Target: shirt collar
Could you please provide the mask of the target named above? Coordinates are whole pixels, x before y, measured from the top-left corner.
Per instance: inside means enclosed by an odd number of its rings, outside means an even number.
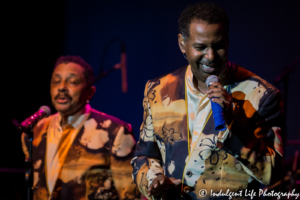
[[[186,72],[186,77],[188,89],[195,94],[202,96],[204,95],[194,86],[193,79],[194,76],[191,70],[191,66],[189,65]]]
[[[203,96],[205,95],[201,93],[194,85],[193,80],[194,76],[191,70],[191,66],[189,65],[186,72],[186,77],[187,81],[188,89],[195,94],[202,96]],[[226,89],[227,87],[227,85],[222,86]]]
[[[75,128],[89,115],[91,111],[91,107],[90,104],[86,104],[81,111],[78,112],[73,115],[68,117],[68,124],[69,124]],[[61,120],[61,116],[60,113],[57,113],[58,117],[57,118],[56,124],[58,127],[62,127],[60,125]]]

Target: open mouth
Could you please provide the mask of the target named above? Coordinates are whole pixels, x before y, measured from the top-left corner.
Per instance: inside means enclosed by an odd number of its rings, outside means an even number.
[[[69,102],[70,98],[69,98],[65,96],[60,96],[56,98],[57,103],[61,104],[65,104],[65,103]]]
[[[207,65],[201,64],[203,67],[204,71],[210,73],[214,71],[216,69],[214,67]]]

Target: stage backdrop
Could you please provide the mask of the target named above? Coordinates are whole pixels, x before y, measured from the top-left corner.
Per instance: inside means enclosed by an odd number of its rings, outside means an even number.
[[[64,43],[64,55],[80,55],[91,64],[97,75],[105,46],[111,40],[118,38],[122,39],[126,45],[128,76],[128,94],[121,93],[121,71],[116,71],[96,83],[97,91],[91,102],[92,106],[101,111],[118,117],[132,124],[137,140],[142,119],[142,103],[145,84],[148,80],[172,71],[187,64],[179,49],[177,40],[178,30],[177,22],[181,12],[187,5],[196,3],[200,1],[74,1],[67,1]],[[230,35],[229,60],[242,66],[273,84],[276,77],[280,74],[282,69],[289,64],[299,55],[300,36],[300,26],[299,3],[278,1],[217,1],[210,1],[216,3],[226,10],[230,19]],[[289,90],[287,106],[287,124],[288,140],[299,138],[299,120],[300,106],[298,102],[299,96],[299,87],[300,63],[294,73],[290,75]],[[110,46],[104,62],[104,68],[109,69],[120,61],[120,43],[116,42]],[[288,147],[289,151],[288,156],[292,154],[295,147]],[[274,85],[282,89],[280,84]]]
[[[0,199],[25,199],[25,192],[23,174],[10,172],[22,172],[14,169],[24,169],[24,157],[21,149],[20,134],[15,130],[11,120],[15,119],[20,122],[35,112],[42,105],[51,105],[49,92],[50,78],[55,60],[61,55],[79,55],[92,65],[96,76],[99,72],[100,63],[104,62],[104,69],[108,69],[120,62],[120,44],[117,40],[108,49],[105,60],[101,57],[108,42],[116,38],[123,40],[126,46],[128,77],[128,93],[121,93],[121,70],[116,71],[96,83],[97,91],[91,102],[92,107],[98,110],[117,117],[132,124],[137,140],[143,112],[142,104],[144,88],[146,81],[172,71],[187,64],[179,49],[177,42],[178,29],[177,22],[181,12],[186,6],[200,1],[188,0],[159,0],[144,1],[104,0],[64,0],[58,1],[33,3],[27,2],[8,2],[2,7],[7,11],[2,24],[2,49],[3,69],[1,82],[2,87],[3,127],[0,149],[1,153],[0,171],[1,179],[5,186],[1,188]],[[299,54],[300,36],[300,1],[246,1],[234,0],[230,1],[216,0],[210,2],[215,2],[226,10],[230,19],[230,32],[229,60],[236,63],[257,74],[283,91],[282,84],[274,84],[274,80],[286,66],[290,64]],[[300,65],[298,64],[290,75],[287,107],[287,140],[299,139],[299,118],[300,108],[299,101]],[[287,146],[286,157],[292,157],[298,146]]]

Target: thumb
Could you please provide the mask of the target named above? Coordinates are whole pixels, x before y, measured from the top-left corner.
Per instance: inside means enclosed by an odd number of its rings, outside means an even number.
[[[172,177],[172,178],[169,179],[171,180],[173,184],[177,185],[181,184],[182,180],[180,179],[176,179]]]

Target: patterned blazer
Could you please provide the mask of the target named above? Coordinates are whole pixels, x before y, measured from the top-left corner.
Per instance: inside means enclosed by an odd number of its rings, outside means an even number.
[[[188,67],[183,67],[167,75],[148,81],[145,88],[143,104],[144,112],[144,119],[140,129],[140,136],[132,163],[134,180],[142,193],[147,196],[147,190],[151,182],[159,173],[177,179],[182,179],[182,187],[178,193],[178,189],[168,194],[169,199],[174,199],[180,196],[184,199],[222,199],[222,197],[214,197],[213,193],[222,191],[237,192],[243,196],[245,189],[257,188],[260,183],[267,185],[272,184],[280,178],[279,173],[281,169],[282,151],[280,132],[281,122],[281,110],[282,100],[281,93],[275,88],[264,80],[254,74],[235,64],[230,63],[231,69],[227,77],[226,89],[233,99],[233,121],[225,132],[218,132],[214,130],[214,123],[212,115],[207,119],[206,124],[193,150],[189,152],[188,147],[190,143],[187,128],[187,110],[185,88],[185,75]],[[148,197],[163,199],[167,198],[164,194],[159,197]]]
[[[139,192],[131,177],[132,168],[130,164],[133,154],[133,150],[135,143],[133,136],[131,125],[124,122],[116,118],[97,111],[91,108],[91,113],[78,132],[69,150],[66,158],[61,168],[52,193],[49,190],[47,186],[47,171],[46,156],[47,132],[49,124],[57,114],[52,115],[40,121],[34,129],[34,136],[32,152],[34,171],[34,178],[33,191],[35,200],[43,200],[50,199],[57,200],[61,199],[76,200],[113,199],[135,199],[139,197]],[[28,143],[26,144],[27,135],[23,134],[23,150],[26,156]]]

